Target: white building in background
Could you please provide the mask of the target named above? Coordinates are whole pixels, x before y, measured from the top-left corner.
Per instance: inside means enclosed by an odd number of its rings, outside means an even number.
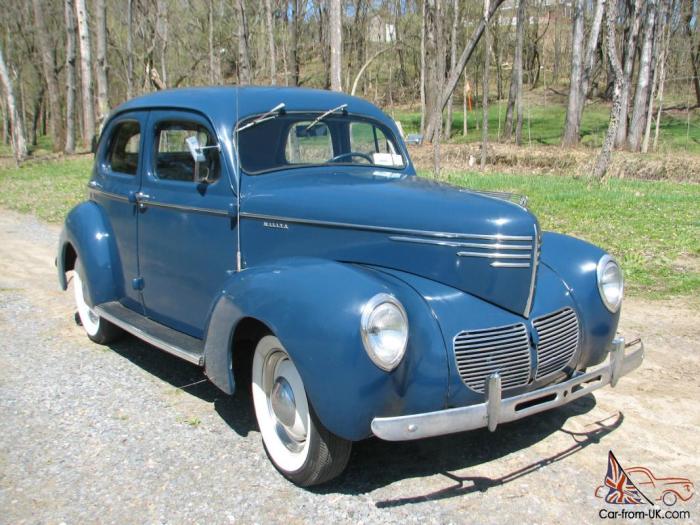
[[[392,43],[396,41],[396,26],[390,23],[384,22],[379,15],[373,15],[369,21],[369,33],[368,37],[370,42],[387,43]]]

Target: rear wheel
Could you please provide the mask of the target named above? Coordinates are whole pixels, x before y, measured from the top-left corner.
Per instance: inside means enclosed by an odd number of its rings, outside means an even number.
[[[256,416],[266,451],[274,466],[288,479],[301,486],[317,485],[338,476],[344,469],[349,459],[352,443],[331,433],[319,420],[308,401],[302,379],[286,351],[275,336],[264,336],[257,345],[252,364],[252,395]]]
[[[94,342],[105,345],[115,341],[123,336],[123,331],[118,327],[106,320],[100,317],[86,302],[85,298],[86,292],[84,276],[84,271],[80,259],[75,262],[73,282],[75,300],[77,311],[77,317],[89,338]]]

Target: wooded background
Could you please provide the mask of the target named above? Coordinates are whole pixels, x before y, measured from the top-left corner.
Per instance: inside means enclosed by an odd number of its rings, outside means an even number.
[[[699,0],[272,0],[9,0],[0,19],[0,59],[2,142],[10,145],[18,164],[44,140],[46,147],[67,153],[87,149],[111,108],[132,97],[159,89],[212,84],[275,84],[340,90],[367,98],[388,110],[420,111],[419,131],[435,150],[435,170],[439,172],[440,142],[476,131],[467,129],[467,113],[481,107],[482,122],[471,120],[482,140],[481,164],[488,163],[489,105],[499,103],[499,140],[521,143],[530,93],[557,95],[566,102],[560,142],[563,147],[575,147],[581,139],[581,122],[587,105],[594,101],[607,104],[610,117],[594,173],[603,176],[614,148],[645,152],[657,148],[659,122],[666,111],[686,111],[689,130],[692,111],[700,106],[700,32],[698,28]]]

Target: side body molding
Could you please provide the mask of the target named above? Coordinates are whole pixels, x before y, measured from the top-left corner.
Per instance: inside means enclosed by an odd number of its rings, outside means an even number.
[[[233,275],[225,285],[212,311],[204,349],[205,373],[213,383],[227,393],[233,393],[235,386],[232,370],[233,356],[237,349],[232,343],[236,328],[243,319],[253,318],[265,324],[282,342],[300,372],[311,403],[324,425],[345,439],[358,440],[371,436],[371,420],[381,414],[385,415],[416,412],[443,407],[446,399],[447,358],[438,325],[422,297],[400,280],[364,267],[313,258],[290,258]],[[405,306],[409,319],[409,342],[404,359],[394,371],[386,373],[373,364],[364,350],[360,332],[361,309],[372,296],[381,292],[392,294]]]
[[[65,290],[67,286],[66,270],[72,269],[73,262],[70,258],[70,246],[81,260],[86,276],[86,283],[88,290],[86,300],[92,306],[119,299],[123,296],[123,278],[114,236],[110,226],[100,206],[92,201],[86,201],[76,206],[69,212],[59,239],[59,248],[56,262],[60,286]]]

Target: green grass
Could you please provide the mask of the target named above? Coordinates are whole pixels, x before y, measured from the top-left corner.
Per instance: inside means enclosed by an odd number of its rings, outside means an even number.
[[[447,174],[450,182],[471,188],[506,191],[524,194],[530,198],[529,206],[538,217],[543,228],[577,236],[601,246],[619,259],[625,272],[628,289],[632,294],[648,297],[668,297],[674,295],[698,295],[700,287],[700,185],[665,181],[658,182],[623,179],[611,179],[602,184],[565,176],[484,174],[476,172],[455,172]],[[84,199],[93,158],[86,156],[81,158],[23,165],[23,167],[0,170],[0,206],[35,215],[49,222],[60,222],[71,207]]]
[[[619,260],[625,273],[628,291],[635,295],[660,298],[675,295],[697,294],[700,290],[700,185],[685,183],[611,179],[601,184],[571,177],[547,175],[526,175],[483,174],[476,172],[455,172],[446,175],[451,183],[475,189],[509,191],[529,196],[529,207],[537,216],[543,229],[573,235],[603,247]]]
[[[66,160],[25,163],[19,168],[0,169],[0,205],[23,213],[29,213],[49,222],[60,222],[74,205],[85,198],[92,167],[92,155],[79,158]]]
[[[563,131],[566,111],[565,107],[557,103],[553,103],[546,106],[542,104],[524,107],[523,134],[523,143],[535,145],[560,145]],[[662,117],[659,135],[659,151],[683,151],[700,154],[700,111],[691,111],[689,124],[686,116],[683,112],[665,113]],[[600,148],[607,129],[610,109],[607,105],[595,103],[587,106],[583,114],[581,127],[582,145]],[[453,113],[453,129],[452,142],[459,143],[477,142],[481,140],[481,131],[482,113],[480,108],[468,113],[468,137],[462,136],[463,124],[463,114],[460,107],[455,106]],[[492,103],[489,109],[489,136],[491,140],[497,140],[502,137],[507,106],[505,101],[501,101],[500,108],[498,103]],[[417,133],[420,127],[420,113],[416,111],[398,111],[388,111],[396,119],[400,121],[406,133]],[[478,122],[479,130],[475,129]]]

